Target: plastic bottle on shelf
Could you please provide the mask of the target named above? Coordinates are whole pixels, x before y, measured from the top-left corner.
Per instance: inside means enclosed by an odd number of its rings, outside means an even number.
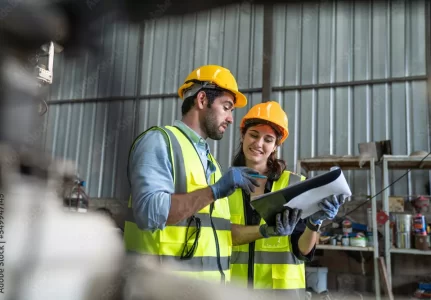
[[[86,185],[86,181],[76,180],[69,197],[66,198],[65,205],[65,209],[68,211],[83,213],[87,213],[89,205],[89,200],[87,195],[85,192],[84,188]]]

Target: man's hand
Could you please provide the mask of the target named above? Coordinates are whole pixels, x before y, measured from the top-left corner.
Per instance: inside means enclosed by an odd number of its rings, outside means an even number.
[[[332,195],[332,196],[325,198],[323,198],[319,204],[318,204],[321,209],[321,210],[311,215],[309,220],[314,224],[318,225],[322,224],[323,221],[327,219],[332,220],[338,213],[338,211],[341,205],[344,204],[345,200],[344,195]]]
[[[216,183],[210,186],[213,192],[215,200],[226,197],[230,195],[238,188],[242,189],[249,194],[255,191],[255,187],[259,187],[257,180],[250,175],[254,174],[256,175],[260,173],[250,168],[244,167],[231,167]]]
[[[276,226],[269,226],[266,224],[260,225],[260,233],[266,238],[273,236],[284,236],[291,235],[300,219],[301,218],[302,210],[298,209],[292,209],[286,208],[283,212],[276,215]]]

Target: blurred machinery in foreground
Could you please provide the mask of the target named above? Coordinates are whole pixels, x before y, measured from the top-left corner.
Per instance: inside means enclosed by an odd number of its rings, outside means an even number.
[[[3,280],[0,292],[1,299],[112,299],[106,293],[107,289],[117,283],[125,255],[120,237],[108,219],[97,214],[73,214],[64,212],[62,202],[57,192],[64,178],[72,178],[73,170],[68,162],[56,162],[45,157],[40,153],[36,160],[33,155],[17,155],[12,148],[2,145],[0,149],[1,183],[0,219],[4,224],[0,238],[3,262],[1,269]],[[11,157],[20,157],[12,162],[6,159]]]
[[[62,55],[67,59],[88,50],[97,51],[101,27],[97,25],[105,14],[114,12],[122,22],[137,23],[164,15],[181,15],[230,4],[238,4],[245,1],[220,0],[214,1],[177,1],[61,0],[16,1],[0,0],[0,109],[0,298],[14,300],[39,300],[147,299],[156,300],[179,299],[195,300],[218,299],[263,299],[261,294],[248,292],[169,275],[145,259],[137,257],[126,257],[121,239],[108,217],[96,213],[72,214],[63,211],[62,200],[58,193],[64,181],[71,180],[76,172],[68,162],[51,160],[34,142],[30,135],[33,129],[42,127],[42,119],[39,115],[48,111],[44,99],[49,85],[55,78],[53,67],[55,54],[63,51]],[[245,2],[255,4],[283,2],[287,1],[250,0]]]

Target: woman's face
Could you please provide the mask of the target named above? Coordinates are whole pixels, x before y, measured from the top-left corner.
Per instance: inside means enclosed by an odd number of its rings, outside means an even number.
[[[243,144],[243,150],[246,160],[256,163],[261,163],[266,162],[271,153],[276,149],[276,134],[270,125],[263,124],[253,126],[249,127],[246,132],[242,138]]]

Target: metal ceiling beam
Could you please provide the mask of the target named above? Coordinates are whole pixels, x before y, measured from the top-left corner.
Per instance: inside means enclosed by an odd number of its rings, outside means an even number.
[[[272,82],[271,78],[272,68],[273,37],[273,4],[265,4],[264,7],[263,32],[263,45],[262,68],[262,102],[269,101],[271,99],[272,89]]]

